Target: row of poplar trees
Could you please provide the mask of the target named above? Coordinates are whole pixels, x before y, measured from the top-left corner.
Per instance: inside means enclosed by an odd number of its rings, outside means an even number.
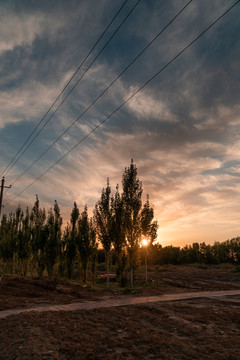
[[[86,283],[88,271],[90,268],[93,282],[96,274],[98,248],[102,247],[105,251],[107,275],[107,283],[109,287],[109,273],[112,249],[115,253],[117,266],[117,276],[120,284],[125,284],[128,272],[130,276],[130,285],[133,286],[134,278],[134,272],[137,266],[140,243],[142,237],[147,238],[152,244],[157,236],[157,222],[154,218],[154,212],[150,204],[148,195],[145,203],[142,205],[142,195],[143,191],[142,184],[138,177],[136,164],[132,160],[129,167],[125,169],[122,178],[122,194],[117,184],[115,193],[112,193],[109,180],[103,189],[100,197],[95,206],[92,217],[89,217],[86,205],[81,213],[75,201],[71,213],[70,221],[62,232],[62,218],[57,200],[47,214],[45,210],[40,207],[39,199],[36,195],[36,201],[30,213],[28,209],[24,213],[19,206],[14,214],[4,215],[0,226],[0,256],[2,264],[6,264],[16,271],[24,275],[30,270],[32,272],[36,271],[41,276],[46,269],[49,277],[53,276],[57,269],[60,275],[72,278],[75,274],[77,264],[80,264],[82,280]]]

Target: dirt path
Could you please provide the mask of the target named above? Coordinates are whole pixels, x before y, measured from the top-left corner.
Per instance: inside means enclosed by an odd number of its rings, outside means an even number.
[[[24,312],[29,312],[33,311],[37,312],[52,311],[74,311],[83,309],[84,310],[88,310],[100,308],[107,308],[140,304],[143,304],[155,302],[162,302],[171,301],[192,299],[197,298],[215,298],[229,296],[240,295],[240,290],[230,290],[228,291],[211,291],[191,292],[187,293],[167,294],[159,296],[139,297],[126,297],[119,299],[113,299],[98,301],[90,301],[78,302],[69,304],[57,305],[44,305],[27,308],[12,309],[0,311],[0,319],[2,319],[12,315],[17,315]]]

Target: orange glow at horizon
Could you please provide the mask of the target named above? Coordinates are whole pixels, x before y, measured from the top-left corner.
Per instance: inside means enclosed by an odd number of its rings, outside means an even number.
[[[142,246],[148,246],[148,240],[144,239],[143,238],[141,242]]]

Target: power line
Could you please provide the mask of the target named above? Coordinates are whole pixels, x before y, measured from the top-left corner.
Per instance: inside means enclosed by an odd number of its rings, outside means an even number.
[[[122,26],[141,0],[138,0],[123,20],[100,51],[98,53],[90,64],[78,80],[63,99],[59,105],[55,110],[50,117],[38,132],[27,146],[22,153],[15,161],[5,174],[7,174],[16,163],[35,140],[52,118],[68,97],[79,83],[85,75],[89,70],[93,64],[107,46]],[[13,183],[13,184],[17,182],[21,176],[22,177],[39,159],[39,157],[30,167],[25,170],[23,174],[18,177]],[[42,157],[49,149],[49,148],[40,156]],[[51,147],[54,145],[53,143]],[[61,137],[63,136],[62,134]]]
[[[35,183],[40,179],[49,171],[56,165],[61,161],[71,152],[85,140],[102,125],[118,111],[144,88],[171,64],[178,58],[194,44],[200,38],[208,31],[220,20],[232,9],[240,2],[240,0],[238,0],[230,7],[226,10],[214,21],[204,30],[196,37],[176,55],[164,66],[159,70],[147,81],[140,87],[119,106],[109,115],[104,119],[96,126],[76,144],[53,164],[37,178],[23,190],[17,195],[15,197],[11,202],[13,201],[31,187]],[[10,203],[9,201],[7,205]]]
[[[129,0],[125,0],[114,16],[109,23],[102,33],[93,46],[89,51],[78,67],[68,81],[61,91],[45,114],[40,120],[23,144],[21,147],[7,166],[2,173],[1,176],[4,174],[6,175],[21,157],[23,154],[36,138],[49,121],[70,94],[72,91],[76,86],[80,80],[77,82],[65,98],[64,101],[62,101],[60,105],[47,122],[41,129],[34,138],[30,144],[29,144],[18,158],[17,157],[20,153],[24,147],[41,124],[64,92],[73,79],[77,74],[83,65],[89,57],[98,44],[121,11],[125,5],[128,1]]]
[[[50,145],[49,146],[30,166],[19,176],[12,182],[12,186],[13,185],[33,167],[52,147],[70,130],[73,126],[77,122],[82,118],[82,116],[86,114],[90,109],[113,85],[132,65],[153,43],[176,19],[190,4],[193,0],[190,0],[168,23],[144,48],[144,49],[139,52],[137,56],[132,60],[110,84],[103,90],[87,108],[76,118],[72,124],[68,126],[62,134]]]

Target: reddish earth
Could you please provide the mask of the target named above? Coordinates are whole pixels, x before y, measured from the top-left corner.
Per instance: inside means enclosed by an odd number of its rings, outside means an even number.
[[[36,360],[95,359],[187,359],[240,360],[240,297],[236,296],[216,300],[206,299],[200,299],[139,305],[133,305],[125,307],[90,310],[82,310],[70,312],[32,312],[13,315],[0,320],[0,360],[23,360],[32,359]],[[14,276],[4,276],[3,280],[0,285],[0,310],[21,307],[29,307],[33,305],[55,303],[65,303],[90,300],[98,300],[128,296],[137,296],[210,290],[223,290],[240,289],[240,273],[233,273],[230,268],[215,268],[201,269],[189,267],[179,267],[169,266],[163,268],[153,269],[149,273],[149,285],[144,287],[144,269],[137,274],[136,282],[138,286],[134,290],[126,289],[120,294],[115,284],[111,284],[112,290],[92,290],[79,284],[60,281],[51,281],[44,279],[21,278]]]

